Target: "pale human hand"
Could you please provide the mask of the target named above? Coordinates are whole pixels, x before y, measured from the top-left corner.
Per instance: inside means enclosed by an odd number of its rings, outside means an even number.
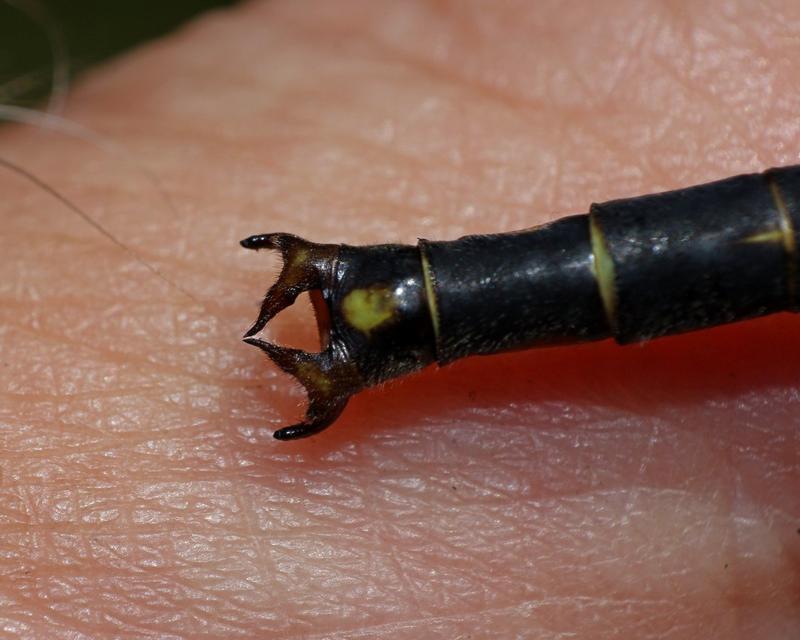
[[[23,128],[0,132],[0,153],[64,192],[201,303],[190,301],[19,176],[1,171],[0,302],[2,481],[0,486],[1,626],[5,634],[29,637],[458,638],[791,638],[800,635],[800,391],[800,325],[796,317],[780,316],[635,347],[602,344],[472,359],[361,394],[333,427],[309,441],[278,443],[269,434],[302,414],[303,393],[252,348],[238,343],[275,271],[276,260],[239,249],[238,239],[257,232],[290,231],[323,242],[403,242],[525,227],[611,199],[798,161],[800,6],[788,0],[771,4],[711,2],[302,2],[257,2],[214,16],[98,70],[77,84],[66,115],[126,146],[131,159],[55,134]],[[315,330],[308,314],[288,312],[269,335],[282,343],[309,343]],[[155,175],[175,206],[172,210],[137,165]]]

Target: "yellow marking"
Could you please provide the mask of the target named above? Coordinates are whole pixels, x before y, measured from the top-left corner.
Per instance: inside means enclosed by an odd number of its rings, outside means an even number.
[[[307,385],[310,383],[315,389],[324,393],[329,392],[331,385],[331,380],[313,363],[304,362],[297,365],[297,378]]]
[[[438,308],[431,266],[426,253],[423,248],[424,244],[420,243],[420,251],[422,270],[425,289],[428,306],[434,332],[435,344],[439,344],[440,329]]]
[[[794,305],[797,293],[798,260],[797,253],[797,245],[793,223],[786,204],[777,184],[772,176],[767,174],[766,178],[768,182],[771,194],[779,214],[779,226],[783,245],[787,260],[787,286],[790,305]]]
[[[376,287],[368,289],[356,289],[347,294],[343,300],[342,307],[345,318],[350,325],[366,334],[368,334],[385,322],[393,317],[396,309],[396,300],[391,290],[383,287]]]
[[[608,323],[612,330],[616,333],[616,318],[617,300],[614,265],[604,236],[594,216],[590,212],[589,217],[591,246],[593,254],[593,270],[598,286],[599,293],[604,307]]]
[[[747,243],[780,243],[784,242],[784,232],[780,229],[774,229],[776,230],[759,232],[745,238],[740,242]]]
[[[291,264],[294,266],[299,266],[303,264],[307,260],[308,256],[308,249],[304,248],[300,248],[291,254]]]

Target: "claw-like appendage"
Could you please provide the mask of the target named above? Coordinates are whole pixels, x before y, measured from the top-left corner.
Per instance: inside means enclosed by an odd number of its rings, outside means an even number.
[[[274,433],[274,437],[281,440],[295,439],[309,436],[319,432],[336,420],[346,406],[350,394],[349,387],[358,381],[353,377],[355,372],[333,361],[328,353],[311,354],[300,350],[281,347],[259,339],[250,337],[243,339],[245,343],[258,347],[268,355],[277,366],[287,373],[295,377],[306,389],[309,402],[305,420],[301,423],[280,429]]]
[[[300,293],[320,288],[322,274],[330,265],[335,255],[336,246],[311,243],[291,234],[274,233],[251,236],[241,241],[241,246],[248,249],[257,250],[267,248],[281,251],[283,261],[283,267],[278,279],[267,292],[263,301],[260,313],[256,321],[246,333],[244,337],[251,337],[263,329],[270,320],[282,310],[292,305]]]
[[[244,335],[244,341],[263,350],[279,368],[297,379],[306,388],[309,404],[303,422],[277,430],[273,437],[282,440],[297,439],[315,434],[330,425],[343,411],[351,395],[367,387],[423,367],[434,360],[434,341],[418,251],[416,247],[397,245],[381,245],[362,247],[312,243],[290,234],[274,233],[251,236],[241,241],[243,247],[256,250],[264,248],[281,251],[283,267],[276,281],[266,293],[257,319]],[[318,354],[286,348],[255,337],[275,315],[292,304],[302,292],[309,292],[316,314],[323,350]]]
[[[239,242],[243,247],[255,250],[266,248],[281,251],[283,264],[279,277],[266,293],[257,319],[244,335],[244,341],[263,350],[277,366],[297,379],[306,389],[309,402],[305,420],[301,423],[280,429],[274,433],[274,437],[281,440],[297,439],[315,434],[330,425],[342,412],[351,393],[352,371],[345,372],[341,363],[337,367],[330,350],[317,354],[283,347],[252,337],[263,329],[269,321],[284,309],[292,305],[301,293],[319,290],[328,277],[335,258],[337,246],[311,243],[291,234],[274,233],[251,236]],[[314,296],[315,310],[321,330],[326,322],[327,310],[318,298]],[[328,336],[320,336],[323,343],[328,343]]]

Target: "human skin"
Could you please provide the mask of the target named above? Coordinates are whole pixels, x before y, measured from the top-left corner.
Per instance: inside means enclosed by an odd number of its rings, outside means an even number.
[[[526,227],[608,200],[800,161],[799,3],[651,2],[285,2],[255,2],[207,18],[90,73],[74,87],[65,116],[120,143],[128,152],[112,152],[60,134],[23,127],[0,131],[0,154],[60,190],[190,297],[159,278],[36,186],[10,171],[0,172],[0,435],[0,628],[6,636],[53,638],[152,637],[189,638],[797,638],[800,631],[800,320],[787,314],[626,348],[609,342],[470,359],[360,394],[332,427],[312,439],[278,443],[269,434],[303,415],[303,391],[252,348],[239,342],[278,266],[275,257],[243,251],[236,242],[253,233],[284,230],[321,242],[404,242]],[[313,345],[314,323],[306,308],[286,311],[264,334],[284,345]]]

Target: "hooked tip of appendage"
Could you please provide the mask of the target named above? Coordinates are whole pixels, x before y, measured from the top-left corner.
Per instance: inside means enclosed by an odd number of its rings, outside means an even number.
[[[270,358],[274,362],[282,369],[288,373],[297,376],[299,363],[306,360],[310,360],[313,356],[302,351],[278,346],[272,343],[257,338],[247,337],[243,341],[264,351]],[[305,384],[305,380],[299,380]]]
[[[300,423],[280,429],[273,434],[277,440],[291,440],[311,436],[321,431],[333,423],[343,411],[352,392],[347,379],[332,375],[324,356],[320,354],[313,354],[300,350],[282,347],[257,338],[247,337],[243,341],[262,350],[279,368],[296,379],[305,388],[308,400],[308,405],[305,420]]]
[[[277,248],[274,243],[272,237],[276,234],[258,234],[242,239],[239,244],[244,248],[252,250],[257,250],[265,248]]]
[[[245,343],[259,348],[267,353],[267,355],[270,355],[269,346],[271,348],[272,344],[257,338],[253,338],[249,336],[244,336],[243,341]]]
[[[308,437],[317,433],[325,427],[320,428],[310,423],[300,423],[295,425],[284,427],[273,432],[273,438],[280,441],[296,440]]]
[[[273,438],[280,441],[284,441],[296,439],[303,437],[303,430],[302,425],[294,425],[282,428],[273,432]]]
[[[280,441],[298,440],[312,436],[318,433],[326,428],[338,417],[339,413],[337,413],[330,419],[317,422],[309,421],[286,427],[284,427],[273,432],[273,438]]]
[[[301,439],[317,434],[330,426],[341,414],[349,401],[349,394],[336,397],[329,397],[323,400],[315,397],[309,393],[309,404],[304,422],[293,425],[276,430],[273,434],[274,438],[281,441]]]
[[[243,340],[247,343],[247,338],[251,337],[258,333],[266,324],[266,322],[261,323],[261,319],[259,319],[243,334]]]
[[[332,424],[341,414],[347,404],[349,396],[320,402],[309,395],[309,405],[304,422],[281,428],[273,432],[273,437],[281,441],[296,440],[312,436],[322,431]]]
[[[309,247],[314,246],[314,244],[293,234],[282,232],[274,232],[272,233],[258,234],[250,236],[241,240],[240,245],[245,248],[253,250],[270,249],[286,252],[299,247]]]
[[[258,236],[250,236],[250,237],[240,240],[240,244],[243,248],[256,250],[260,248],[256,243]]]

